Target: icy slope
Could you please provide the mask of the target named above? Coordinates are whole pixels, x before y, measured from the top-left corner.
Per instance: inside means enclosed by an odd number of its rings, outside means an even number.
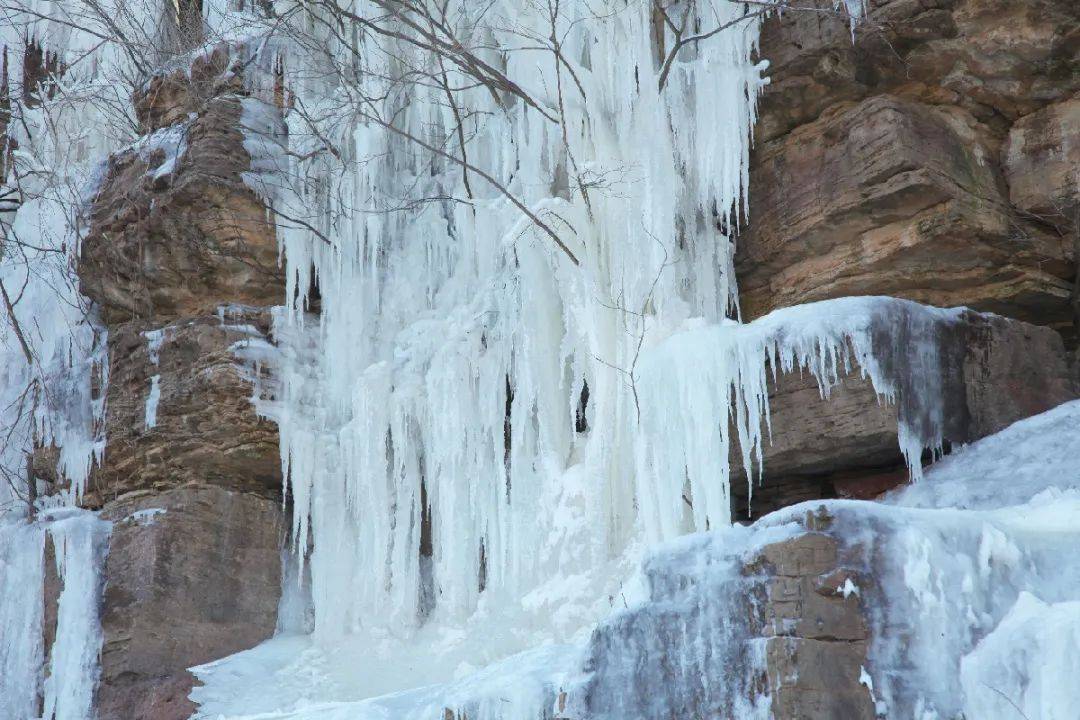
[[[997,434],[956,450],[935,464],[924,482],[908,487],[891,495],[885,502],[902,507],[943,508],[948,507],[969,510],[993,510],[1024,505],[1042,493],[1056,494],[1080,488],[1080,401],[1063,404],[1052,410],[1015,423]]]
[[[1026,717],[1056,719],[1076,716],[1072,677],[1076,651],[1064,649],[1080,624],[1080,563],[1074,550],[1080,540],[1080,401],[1074,401],[1009,427],[946,458],[927,475],[926,482],[896,493],[878,513],[892,534],[878,541],[886,552],[875,607],[878,640],[871,658],[878,695],[896,711],[921,710],[929,717],[951,717],[962,710],[967,717],[1016,718],[1018,707]],[[898,666],[900,657],[915,666],[909,670]]]
[[[740,718],[767,717],[769,697],[754,695],[753,678],[765,671],[764,640],[749,629],[762,610],[746,603],[763,580],[747,570],[762,547],[805,531],[806,512],[831,519],[826,534],[839,540],[863,587],[850,583],[844,593],[858,593],[872,639],[861,682],[875,698],[879,715],[890,718],[1007,720],[1018,717],[1057,719],[1075,717],[1076,634],[1080,625],[1080,562],[1074,554],[1080,535],[1080,400],[1018,423],[959,451],[928,469],[924,480],[899,491],[885,503],[834,501],[805,503],[771,514],[749,528],[731,528],[662,546],[644,564],[649,599],[602,622],[590,645],[590,661],[569,717],[685,717],[687,712],[722,708]]]
[[[1080,539],[1080,469],[1075,461],[1079,447],[1080,400],[1024,421],[961,450],[930,468],[923,479],[883,503],[844,501],[811,502],[775,513],[748,527],[736,527],[688,537],[657,547],[592,640],[527,652],[450,683],[361,701],[325,702],[349,691],[329,682],[340,659],[325,656],[305,638],[283,636],[263,646],[195,671],[208,685],[195,691],[205,718],[289,718],[293,720],[437,717],[440,708],[467,709],[469,718],[612,717],[655,717],[696,708],[727,707],[739,718],[768,717],[770,698],[752,683],[764,667],[763,644],[744,615],[751,590],[762,578],[746,574],[745,566],[765,546],[802,534],[806,511],[821,508],[834,520],[828,532],[844,544],[867,583],[849,590],[860,594],[873,639],[865,670],[880,711],[889,717],[952,718],[959,714],[991,720],[1014,718],[1018,706],[1029,718],[1072,718],[1073,639],[1080,624],[1080,566],[1072,550]],[[363,671],[362,659],[344,660],[352,670]]]

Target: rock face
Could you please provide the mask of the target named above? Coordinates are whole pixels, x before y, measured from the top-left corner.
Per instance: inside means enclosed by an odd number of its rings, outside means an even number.
[[[771,438],[764,446],[762,475],[748,507],[748,491],[737,456],[732,456],[734,508],[733,518],[759,517],[778,508],[805,500],[835,497],[870,498],[908,479],[898,444],[898,410],[877,397],[869,381],[855,371],[823,399],[816,381],[807,374],[783,374],[770,392]],[[1075,397],[1077,391],[1061,337],[1051,329],[996,316],[967,312],[937,336],[939,367],[926,369],[943,377],[941,392],[944,398],[945,440],[952,444],[969,443],[1000,430],[1018,420],[1043,412]],[[887,337],[883,332],[881,347],[906,343],[903,337]]]
[[[284,531],[279,502],[217,486],[190,485],[161,491],[134,492],[107,505],[103,515],[114,523],[105,573],[106,580],[102,624],[105,640],[101,658],[102,678],[98,693],[98,716],[101,720],[140,719],[167,720],[187,718],[196,707],[186,698],[195,680],[186,669],[246,649],[266,639],[275,627],[281,579],[281,550]]]
[[[241,129],[242,99],[232,94],[209,99],[189,118],[160,129],[109,159],[90,212],[88,232],[82,243],[80,274],[81,291],[100,305],[105,321],[110,325],[137,319],[161,320],[215,313],[217,307],[231,302],[264,307],[282,302],[282,283],[275,232],[263,200],[243,181],[252,164]]]
[[[785,12],[782,17],[770,19],[763,28],[762,56],[769,59],[772,82],[762,102],[757,139],[767,142],[820,116],[829,106],[886,92],[918,99],[932,105],[956,105],[997,131],[1005,132],[1014,121],[1050,103],[1066,99],[1080,88],[1077,73],[1077,34],[1080,21],[1074,2],[1064,0],[868,0],[868,16],[855,34],[854,43],[847,19],[832,12],[832,2],[808,2],[815,12]]]
[[[853,590],[862,580],[858,565],[848,563],[858,555],[828,532],[829,516],[808,512],[799,531],[759,546],[747,545],[748,535],[726,530],[718,537],[696,536],[644,563],[645,599],[600,625],[591,638],[582,686],[573,690],[565,717],[627,718],[761,717],[762,706],[754,698],[768,695],[770,717],[806,720],[869,720],[876,717],[869,690],[859,682],[869,643],[869,632],[859,594]]]
[[[1077,213],[1080,208],[1080,98],[1073,98],[1044,108],[1020,119],[1010,130],[1003,154],[1005,175],[1009,186],[1009,199],[1016,208],[1031,215],[1033,220],[1051,225],[1064,231],[1077,227]]]
[[[870,638],[859,595],[854,590],[865,584],[860,572],[843,564],[840,544],[834,536],[812,529],[826,521],[810,515],[807,520],[809,531],[789,540],[769,545],[761,550],[756,563],[767,577],[762,624],[765,638],[769,686],[772,691],[772,710],[775,717],[809,720],[862,719],[870,720],[876,716],[870,692],[860,681]]]
[[[250,309],[210,316],[195,316],[148,331],[139,331],[148,325],[139,321],[120,324],[110,331],[110,378],[108,390],[106,428],[109,443],[104,464],[92,476],[87,503],[100,504],[134,490],[163,490],[191,483],[222,486],[273,499],[281,496],[282,483],[276,424],[258,417],[251,401],[253,367],[247,367],[235,357],[238,349],[253,344],[265,345],[269,326],[269,313]]]
[[[1075,218],[1046,223],[1032,208],[1047,209],[1033,197],[1060,196],[1070,172],[1068,128],[1074,120],[1070,98],[1080,87],[1080,16],[1071,0],[948,0],[928,2],[876,0],[853,42],[846,21],[827,12],[789,12],[766,23],[760,50],[770,61],[772,82],[763,97],[750,176],[750,223],[739,239],[736,263],[744,316],[751,319],[778,307],[846,295],[887,294],[942,306],[965,305],[1073,332],[1069,301],[1075,273]],[[1050,155],[1060,158],[1043,180],[1034,171]]]
[[[771,83],[763,96],[750,171],[750,219],[738,240],[736,266],[744,318],[753,319],[779,307],[849,295],[891,295],[940,306],[966,306],[1003,317],[969,314],[942,347],[948,441],[967,443],[1077,396],[1068,350],[1077,342],[1077,258],[1080,253],[1080,105],[1080,7],[1070,0],[873,0],[853,39],[847,22],[831,13],[832,2],[811,2],[820,12],[789,11],[766,22],[760,53],[770,61]],[[857,550],[824,519],[809,517],[803,534],[768,547],[745,563],[745,575],[764,577],[746,613],[766,641],[765,672],[776,718],[874,718],[872,695],[860,679],[871,637],[864,602],[889,603],[877,586],[880,557]],[[897,449],[897,409],[878,404],[868,381],[849,375],[824,402],[812,377],[783,375],[770,393],[773,441],[764,447],[764,477],[748,509],[746,481],[733,483],[735,517],[755,517],[795,502],[830,497],[872,498],[908,479]],[[847,580],[863,595],[842,593]]]
[[[149,133],[186,121],[191,113],[198,114],[212,100],[224,95],[244,92],[243,73],[237,72],[236,61],[238,47],[221,42],[203,53],[194,55],[186,72],[163,72],[156,74],[138,91],[133,99],[134,110],[142,131]]]
[[[148,136],[109,159],[91,207],[79,270],[82,290],[99,304],[109,331],[109,381],[106,407],[107,445],[102,465],[93,472],[84,502],[115,522],[104,574],[102,675],[96,698],[98,720],[183,720],[196,709],[187,697],[195,680],[186,669],[249,648],[271,636],[276,626],[284,540],[282,484],[276,424],[259,418],[252,404],[256,367],[240,357],[245,348],[269,350],[270,306],[283,301],[274,227],[262,198],[246,183],[253,161],[245,145],[243,84],[225,47],[195,59],[190,76],[182,70],[154,78],[134,102]]]
[[[791,11],[766,22],[760,53],[772,62],[750,170],[750,219],[739,238],[736,265],[744,319],[781,307],[840,296],[886,294],[942,306],[965,305],[1000,316],[969,312],[939,343],[947,441],[969,442],[1077,395],[1065,348],[1075,342],[1076,259],[1080,240],[1080,12],[1074,0],[874,0],[853,42],[847,20],[832,15],[832,0],[812,0],[821,12]],[[236,357],[240,346],[269,344],[269,312],[284,297],[273,224],[248,175],[253,159],[243,140],[245,88],[228,47],[197,57],[190,71],[155,76],[133,101],[146,138],[109,159],[92,204],[79,267],[82,290],[100,305],[111,336],[106,456],[91,480],[87,501],[115,523],[105,574],[103,675],[97,698],[99,720],[182,720],[191,714],[189,667],[250,647],[272,634],[276,621],[284,527],[277,431],[251,407],[253,369]],[[685,539],[671,562],[646,564],[647,599],[597,629],[590,646],[587,685],[571,699],[566,717],[729,717],[767,688],[777,719],[875,718],[872,694],[861,678],[871,638],[862,588],[874,587],[873,566],[830,527],[828,517],[810,514],[798,532],[740,554],[718,552],[705,535]],[[848,375],[824,402],[813,379],[788,373],[771,390],[772,436],[764,449],[764,478],[748,505],[744,482],[734,479],[736,517],[756,516],[799,501],[831,497],[871,498],[906,479],[897,442],[898,409],[878,402],[868,381]],[[680,665],[702,642],[713,650],[704,667]]]

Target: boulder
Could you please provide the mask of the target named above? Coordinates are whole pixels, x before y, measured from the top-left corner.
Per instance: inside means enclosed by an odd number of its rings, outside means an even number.
[[[748,504],[749,489],[734,448],[731,458],[734,519],[757,518],[778,508],[806,500],[836,497],[870,498],[908,480],[898,441],[898,409],[878,397],[869,381],[855,370],[822,398],[816,380],[807,373],[783,373],[770,390],[771,438],[765,439],[761,477]],[[1051,329],[966,310],[958,323],[942,327],[935,340],[940,367],[928,369],[942,374],[943,434],[948,444],[966,444],[996,432],[1013,422],[1045,411],[1076,397],[1077,390],[1061,337]],[[878,347],[887,363],[891,346],[902,354],[906,337],[882,337]]]
[[[657,549],[643,565],[644,596],[597,627],[588,645],[582,681],[570,689],[565,717],[627,718],[762,717],[760,699],[769,698],[768,715],[779,720],[871,720],[876,717],[870,691],[861,682],[871,637],[859,589],[866,566],[859,547],[849,548],[829,530],[829,513],[815,511],[795,519],[802,527],[769,542],[770,529],[759,533],[737,529],[686,538]]]
[[[285,530],[280,503],[254,495],[211,486],[185,486],[154,493],[135,492],[106,504],[101,515],[114,523],[104,574],[105,591],[101,613],[104,642],[101,657],[101,681],[96,698],[98,720],[182,720],[189,717],[196,707],[186,698],[195,681],[186,669],[249,648],[274,634],[281,583],[282,542]]]

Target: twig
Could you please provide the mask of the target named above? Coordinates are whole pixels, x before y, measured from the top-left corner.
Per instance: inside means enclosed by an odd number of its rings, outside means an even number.
[[[20,325],[15,314],[15,310],[1,278],[0,281],[0,290],[11,325],[20,344],[23,353],[26,360],[29,365],[33,365],[33,356]]]
[[[1031,720],[1016,703],[1007,695],[1002,691],[984,682],[980,683],[988,689],[1002,697],[1004,699],[1016,710],[1018,714],[1026,720]]]

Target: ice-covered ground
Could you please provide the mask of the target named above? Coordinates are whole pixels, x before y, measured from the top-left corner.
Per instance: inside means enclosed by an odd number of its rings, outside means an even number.
[[[724,617],[724,601],[747,582],[737,561],[752,557],[757,548],[796,534],[807,509],[824,506],[835,519],[834,534],[861,554],[868,583],[858,589],[874,632],[867,670],[881,711],[889,717],[1009,719],[1018,715],[1053,720],[1075,717],[1076,634],[1080,631],[1080,561],[1073,553],[1080,536],[1080,402],[1075,400],[959,450],[928,469],[923,479],[881,502],[819,501],[784,509],[751,525],[689,536],[655,548],[600,627],[611,640],[594,669],[612,717],[630,717],[622,713],[662,711],[664,704],[705,692],[715,699],[732,694],[760,662],[741,622],[695,628],[701,617]],[[457,667],[458,679],[431,685],[437,640],[418,635],[416,645],[358,646],[343,655],[319,649],[304,635],[284,634],[262,646],[195,670],[206,685],[193,693],[205,718],[289,718],[293,720],[432,717],[437,708],[471,708],[470,718],[547,718],[564,690],[573,710],[574,692],[591,681],[584,669],[589,641],[543,646],[472,673]],[[652,660],[682,668],[691,686],[639,692],[650,681],[647,666],[619,671],[620,654],[653,632],[642,624],[678,612],[680,633],[666,638],[658,621]],[[394,675],[401,692],[362,700],[372,675]],[[767,717],[768,697],[748,698],[737,718]],[[497,640],[500,627],[473,628],[480,643]],[[693,582],[664,585],[680,577],[693,577]],[[619,691],[618,678],[636,680]]]

